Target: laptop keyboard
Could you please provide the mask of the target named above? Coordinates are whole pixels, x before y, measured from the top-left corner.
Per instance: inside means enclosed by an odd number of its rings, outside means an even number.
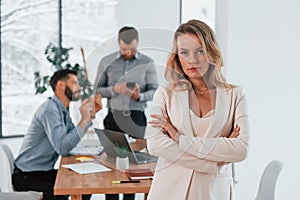
[[[136,152],[135,150],[135,153],[137,160],[142,161],[153,161],[157,160],[157,157],[155,156],[150,155],[146,153],[140,152]]]

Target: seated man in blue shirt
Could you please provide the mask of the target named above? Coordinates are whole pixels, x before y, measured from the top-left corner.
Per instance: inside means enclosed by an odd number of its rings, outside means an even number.
[[[54,165],[60,155],[66,156],[77,144],[84,135],[86,131],[91,125],[91,120],[95,118],[95,113],[102,108],[101,99],[101,95],[96,95],[93,100],[89,99],[84,100],[80,107],[81,119],[77,126],[73,124],[69,114],[69,106],[71,101],[75,101],[80,99],[81,88],[77,79],[77,71],[66,70],[60,70],[54,73],[50,80],[50,84],[54,92],[54,96],[46,100],[38,109],[35,113],[24,140],[19,154],[14,163],[15,167],[12,179],[16,191],[39,191],[43,192],[43,200],[53,200],[68,199],[68,196],[54,196],[53,191],[57,170],[54,170]]]

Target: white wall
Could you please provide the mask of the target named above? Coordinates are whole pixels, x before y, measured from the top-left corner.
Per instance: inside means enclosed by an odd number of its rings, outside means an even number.
[[[215,17],[216,13],[215,12],[216,0],[182,0],[182,23],[184,23],[191,19],[198,19],[207,23],[210,27],[214,29],[215,25]]]
[[[218,11],[216,20],[217,31],[221,38],[228,41],[221,41],[226,52],[227,58],[226,67],[227,80],[232,83],[240,85],[245,88],[248,98],[249,109],[251,116],[251,134],[250,151],[247,160],[237,165],[237,175],[239,182],[236,186],[236,199],[254,199],[257,193],[260,176],[267,163],[274,159],[280,160],[285,164],[277,185],[277,199],[300,199],[299,185],[300,171],[298,166],[300,162],[300,147],[299,143],[300,135],[299,127],[300,99],[299,64],[300,28],[299,24],[300,18],[300,2],[296,0],[277,1],[271,0],[253,0],[249,1],[217,0],[217,7]]]
[[[157,64],[165,66],[168,54],[171,48],[173,32],[179,25],[179,0],[166,0],[162,1],[158,0],[147,1],[135,0],[119,0],[117,6],[116,14],[119,28],[115,30],[115,34],[108,38],[104,43],[100,43],[96,49],[88,56],[87,60],[90,74],[91,74],[90,79],[94,80],[96,70],[101,59],[109,53],[116,51],[119,49],[117,41],[117,34],[120,27],[127,26],[132,26],[139,30],[139,43],[138,50],[153,58]],[[158,66],[159,78],[161,81],[164,67]]]
[[[153,28],[174,29],[178,27],[179,21],[179,0],[163,0],[165,1],[157,0],[148,1],[144,0],[120,0],[117,9],[117,14],[120,27],[127,25],[132,25],[139,28],[149,28],[149,27]]]

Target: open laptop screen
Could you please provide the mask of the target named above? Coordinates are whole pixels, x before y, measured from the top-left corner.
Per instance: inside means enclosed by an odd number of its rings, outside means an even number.
[[[105,130],[97,129],[95,127],[95,132],[96,132],[105,151],[107,155],[112,157],[116,157],[118,156],[118,152],[117,148],[120,148],[127,149],[128,153],[129,160],[132,162],[137,163],[142,163],[155,162],[157,161],[157,157],[148,154],[143,152],[134,152],[131,147],[124,133],[122,133],[114,131],[103,129]]]

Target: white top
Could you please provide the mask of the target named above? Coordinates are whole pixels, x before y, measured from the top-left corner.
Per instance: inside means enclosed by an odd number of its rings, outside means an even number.
[[[204,200],[206,200],[208,194],[203,193],[203,189],[204,191],[206,187],[208,192],[209,183],[209,179],[210,181],[212,175],[195,171],[194,170],[192,177],[191,177],[188,191],[186,200],[187,199]],[[190,111],[190,115],[192,127],[193,131],[194,131],[195,137],[203,137],[208,129],[210,124],[213,119],[215,112],[214,108],[201,118],[196,115],[191,109]],[[225,196],[224,199],[228,199]],[[193,184],[196,183],[198,184]]]
[[[196,135],[193,136],[196,136],[201,137],[205,135],[206,131],[207,131],[211,121],[213,118],[215,111],[214,109],[211,110],[205,115],[201,118],[199,117],[190,109],[190,114],[193,131]]]

